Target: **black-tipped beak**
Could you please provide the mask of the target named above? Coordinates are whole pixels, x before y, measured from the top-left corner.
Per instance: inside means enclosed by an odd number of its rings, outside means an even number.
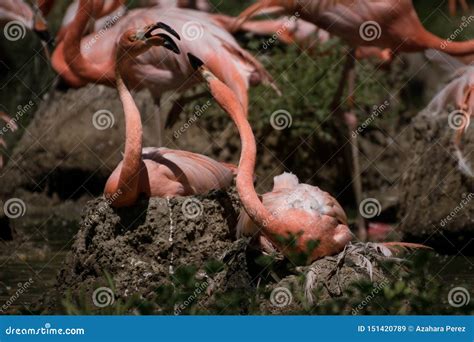
[[[190,63],[194,70],[198,70],[200,67],[204,65],[203,61],[201,60],[197,57],[190,53],[187,54]]]
[[[172,35],[179,40],[181,40],[181,39],[178,33],[168,25],[164,23],[160,22],[159,22],[155,24],[155,28],[159,28],[164,30],[171,34]]]
[[[163,47],[177,54],[180,54],[180,51],[177,45],[172,38],[165,34],[161,33],[156,35],[164,39]]]

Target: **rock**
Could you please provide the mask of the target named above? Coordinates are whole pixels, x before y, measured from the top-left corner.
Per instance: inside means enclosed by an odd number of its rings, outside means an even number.
[[[48,95],[48,99],[40,103],[34,117],[15,147],[6,167],[0,171],[0,201],[2,208],[10,199],[19,205],[24,214],[12,220],[3,209],[0,213],[0,235],[10,240],[17,238],[21,240],[44,241],[43,236],[62,237],[65,241],[69,241],[76,231],[82,208],[86,201],[102,193],[105,181],[120,160],[124,144],[124,129],[122,105],[115,90],[101,86],[88,86],[78,90],[71,89],[66,92],[54,91]],[[140,92],[135,97],[143,116],[143,121],[151,121],[154,111],[153,101],[147,92]],[[145,142],[150,142],[153,135],[153,125],[145,125]],[[39,239],[34,236],[40,234]]]
[[[32,192],[44,192],[51,196],[56,193],[61,199],[73,199],[85,194],[100,194],[105,181],[120,160],[124,142],[123,113],[121,103],[115,90],[101,86],[88,86],[78,90],[69,89],[65,94],[55,90],[49,99],[41,103],[33,119],[15,148],[6,168],[1,171],[2,186],[0,196],[7,198],[15,193],[16,189],[22,188]],[[153,114],[153,101],[145,91],[137,94],[136,101],[145,118]],[[144,142],[150,142],[152,129],[147,129]]]
[[[400,228],[407,238],[420,241],[443,251],[458,253],[461,248],[464,253],[471,253],[474,249],[468,248],[467,243],[472,240],[474,233],[473,179],[468,178],[460,172],[454,153],[453,140],[454,131],[448,124],[448,112],[434,116],[430,113],[421,112],[414,120],[409,139],[411,147],[407,152],[407,162],[404,166],[402,180],[399,190],[401,200],[400,219]],[[469,162],[474,166],[474,156],[471,152],[474,148],[474,132],[471,127],[466,132],[462,149]]]

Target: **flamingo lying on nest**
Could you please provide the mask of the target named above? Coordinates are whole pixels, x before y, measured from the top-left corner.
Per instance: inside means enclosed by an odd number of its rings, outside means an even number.
[[[131,28],[138,28],[160,21],[167,21],[185,36],[179,44],[181,50],[186,53],[190,52],[199,55],[209,63],[209,67],[235,92],[245,108],[249,107],[247,90],[250,84],[265,83],[273,84],[272,78],[252,55],[240,47],[233,37],[211,18],[211,14],[186,9],[170,8],[164,11],[156,7],[148,9],[137,9],[129,12],[111,28],[105,31],[100,38],[101,44],[90,44],[93,35],[82,38],[82,34],[88,23],[93,9],[92,0],[81,0],[79,10],[63,42],[59,44],[53,56],[53,65],[57,71],[75,86],[82,86],[84,82],[93,82],[112,86],[115,82],[115,43],[124,31]],[[146,88],[151,92],[158,107],[162,93],[172,90],[182,92],[201,82],[193,75],[193,71],[186,59],[180,56],[164,53],[162,49],[152,48],[138,58],[128,62],[123,76],[134,90]],[[163,120],[159,119],[160,127]]]
[[[242,145],[242,151],[237,176],[237,190],[243,206],[251,219],[260,230],[265,237],[283,253],[288,256],[294,253],[307,255],[308,262],[326,255],[330,255],[341,251],[352,238],[352,234],[347,225],[346,215],[335,199],[318,188],[304,184],[299,184],[298,179],[294,175],[286,174],[276,177],[274,191],[264,195],[264,203],[261,202],[253,184],[256,155],[256,142],[245,112],[242,106],[232,91],[223,83],[195,56],[189,55],[191,65],[198,70],[207,83],[212,95],[219,104],[231,117],[238,129]],[[288,246],[282,239],[294,239],[294,245]],[[241,224],[241,230],[249,229],[250,224]],[[311,250],[311,243],[318,241],[317,247]],[[243,220],[250,223],[248,219]]]
[[[357,203],[362,203],[362,187],[360,169],[358,143],[358,134],[351,134],[357,129],[358,121],[355,112],[354,94],[355,86],[355,65],[356,47],[365,46],[371,46],[390,49],[394,52],[414,52],[429,49],[441,50],[452,55],[466,55],[474,53],[474,40],[463,42],[453,42],[444,40],[427,31],[422,25],[416,13],[411,0],[393,0],[377,1],[355,0],[260,0],[241,13],[233,29],[238,29],[239,26],[254,14],[267,8],[279,8],[281,12],[290,15],[298,13],[301,18],[345,40],[353,49],[349,52],[347,60],[335,98],[334,105],[334,111],[339,113],[349,129],[349,138],[351,143],[353,187]],[[341,104],[340,99],[343,93],[345,80],[348,84],[348,102],[349,110],[345,112],[340,111]],[[357,223],[359,236],[362,240],[366,239],[366,226],[364,218],[358,213]]]
[[[17,131],[18,127],[15,121],[10,118],[6,113],[0,111],[0,119],[4,121],[7,125],[7,128],[12,132]],[[7,149],[7,145],[4,139],[0,137],[0,146],[2,146]],[[4,162],[3,157],[0,153],[0,169],[2,169],[4,165]],[[2,131],[2,136],[3,134],[3,129]]]
[[[253,182],[256,158],[256,141],[251,127],[241,105],[233,92],[223,83],[195,56],[188,54],[189,62],[201,75],[206,82],[213,97],[218,103],[231,117],[238,129],[242,145],[241,155],[236,179],[237,189],[242,204],[245,210],[240,219],[238,228],[241,232],[249,234],[262,234],[266,241],[276,248],[286,256],[301,261],[302,256],[307,264],[324,256],[335,254],[343,250],[352,239],[353,235],[348,228],[346,216],[342,208],[332,196],[316,187],[300,183],[295,175],[285,173],[276,177],[273,191],[263,195],[263,204],[256,192]],[[422,245],[400,242],[389,242],[382,245],[388,248],[428,248]]]
[[[226,164],[220,163],[200,154],[164,148],[148,148],[142,149],[142,125],[139,111],[122,75],[129,70],[128,66],[132,59],[137,58],[153,47],[163,47],[178,55],[180,52],[179,48],[168,34],[153,32],[162,29],[179,39],[178,34],[166,25],[159,23],[138,30],[131,29],[122,34],[117,49],[116,76],[117,88],[124,108],[126,131],[125,151],[123,160],[117,167],[107,181],[104,192],[105,196],[110,200],[113,206],[120,207],[133,205],[142,194],[148,197],[166,197],[202,194],[214,189],[224,188],[231,185],[236,167]]]

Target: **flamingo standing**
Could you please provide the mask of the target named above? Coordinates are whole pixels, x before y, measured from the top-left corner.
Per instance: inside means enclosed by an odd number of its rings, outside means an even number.
[[[250,125],[246,117],[245,111],[233,92],[210,71],[204,63],[194,56],[189,55],[191,65],[200,73],[207,83],[212,95],[219,104],[231,117],[238,129],[242,145],[242,149],[236,181],[238,193],[242,204],[254,225],[247,220],[250,224],[240,224],[240,227],[253,230],[261,229],[263,236],[279,249],[286,256],[302,255],[306,257],[306,262],[310,262],[321,257],[334,254],[342,250],[347,243],[352,239],[352,234],[348,228],[346,216],[340,205],[332,196],[316,187],[305,184],[300,184],[296,176],[286,173],[275,178],[275,183],[273,191],[263,196],[263,204],[258,197],[253,183],[256,157],[256,142]]]
[[[394,52],[413,52],[434,49],[443,51],[449,54],[462,56],[474,53],[474,40],[463,42],[454,42],[442,39],[427,31],[422,25],[412,4],[412,0],[390,0],[378,1],[356,0],[260,0],[241,13],[233,29],[238,29],[240,25],[253,15],[268,8],[278,8],[287,15],[297,13],[303,19],[343,39],[353,47],[348,54],[347,59],[333,105],[334,111],[340,113],[349,130],[349,140],[351,145],[353,188],[357,203],[362,203],[362,187],[360,171],[358,140],[358,134],[351,134],[357,129],[358,121],[355,112],[355,101],[354,96],[356,75],[355,66],[356,48],[362,46],[372,46],[385,49],[390,49]],[[357,224],[359,237],[365,241],[367,234],[365,220],[358,211]],[[344,84],[347,80],[348,86],[348,102],[349,110],[345,112],[340,111],[341,104],[340,99],[344,90]]]
[[[331,39],[330,33],[305,20],[285,16],[276,19],[260,20],[249,20],[242,23],[239,29],[244,31],[262,35],[275,35],[282,42],[286,44],[295,44],[303,50],[308,50],[313,48],[316,43],[325,43]],[[392,59],[392,53],[390,49],[382,49],[370,46],[361,46],[356,49],[356,58],[359,60],[374,57],[384,63],[389,63]],[[228,30],[234,29],[234,18],[225,16],[221,16],[220,20]]]
[[[233,37],[211,18],[210,14],[191,10],[175,8],[161,9],[157,7],[146,9],[136,9],[129,12],[117,23],[109,29],[104,31],[101,38],[102,44],[90,44],[91,37],[82,38],[82,34],[90,18],[94,4],[89,0],[81,0],[79,10],[63,42],[59,44],[53,56],[53,65],[58,72],[74,84],[80,86],[87,82],[103,83],[112,87],[115,81],[114,65],[115,43],[123,32],[130,28],[136,28],[160,21],[167,21],[179,31],[185,34],[185,39],[179,43],[181,51],[194,53],[207,61],[212,71],[234,90],[247,111],[248,97],[247,91],[250,84],[265,83],[273,84],[273,80],[260,63],[249,53],[240,47]],[[160,49],[151,49],[138,58],[128,62],[127,73],[122,74],[134,90],[146,88],[151,92],[158,108],[161,96],[164,92],[172,90],[182,92],[199,83],[187,61],[181,56],[166,54]],[[160,130],[163,122],[158,109],[157,117]]]
[[[181,51],[169,35],[162,33],[153,33],[158,29],[163,29],[176,37],[180,37],[170,28],[160,22],[146,27],[142,30],[130,29],[121,36],[117,50],[116,75],[117,88],[122,102],[125,116],[126,134],[125,152],[123,160],[112,173],[105,186],[105,196],[111,200],[113,206],[118,207],[133,205],[141,194],[151,197],[166,197],[191,195],[205,193],[213,189],[218,189],[230,186],[233,180],[234,167],[227,164],[220,163],[200,154],[164,148],[148,148],[142,149],[142,125],[139,111],[122,75],[127,72],[130,60],[138,57],[154,46],[163,47],[178,55]]]
[[[16,131],[18,128],[17,124],[16,124],[15,120],[13,120],[5,113],[1,111],[0,112],[0,119],[4,121],[7,125],[7,128],[12,132]],[[6,150],[7,146],[7,145],[4,139],[0,137],[0,146],[3,146]],[[4,162],[3,157],[0,153],[0,169],[2,169],[4,165]],[[3,135],[4,130],[2,128],[2,134],[0,135]]]

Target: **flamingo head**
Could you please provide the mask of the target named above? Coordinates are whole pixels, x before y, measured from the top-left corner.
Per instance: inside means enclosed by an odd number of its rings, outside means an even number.
[[[172,36],[180,40],[180,37],[176,31],[164,23],[159,22],[140,29],[131,29],[126,31],[121,37],[119,44],[128,54],[138,56],[154,46],[161,46],[177,54],[180,54],[180,50],[171,36]],[[170,35],[160,32],[154,32],[158,30],[163,30],[170,34]]]

